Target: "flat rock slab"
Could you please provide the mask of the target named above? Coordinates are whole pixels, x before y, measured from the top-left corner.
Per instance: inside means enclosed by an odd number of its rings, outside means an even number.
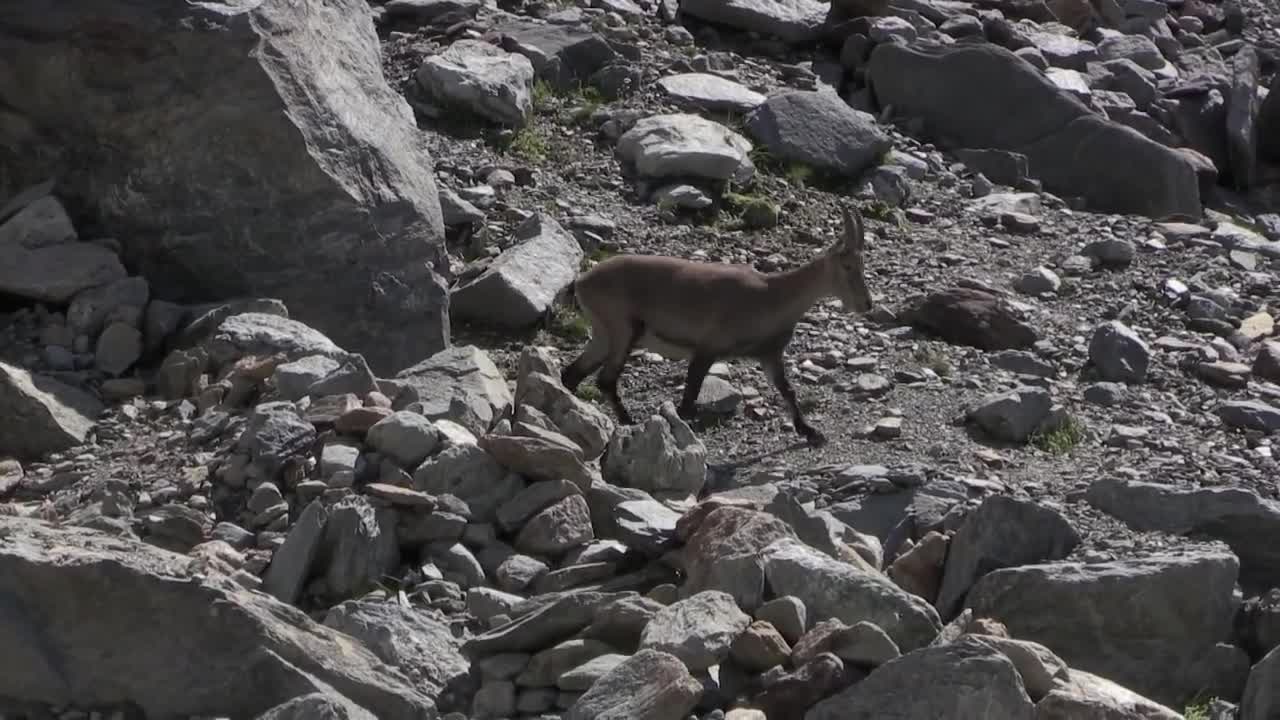
[[[1230,636],[1235,611],[1232,596],[1239,566],[1235,555],[1223,549],[1160,554],[1129,560],[1094,563],[1051,563],[1000,569],[986,574],[971,589],[964,603],[978,616],[1002,621],[1013,637],[1037,642],[1049,648],[1072,667],[1099,674],[1158,702],[1179,706],[1206,686],[1216,669],[1207,660],[1219,642]]]
[[[900,314],[904,321],[953,344],[975,347],[984,350],[1020,349],[1031,347],[1039,338],[1037,331],[1018,316],[1008,301],[996,295],[975,288],[953,287],[930,293],[919,302],[906,306]]]
[[[535,652],[554,645],[589,626],[596,611],[621,597],[619,593],[583,592],[569,592],[521,615],[510,622],[469,639],[463,646],[463,653],[472,658],[485,657],[499,653],[520,652]]]
[[[11,166],[23,170],[15,185],[68,177],[67,158],[78,157],[69,196],[115,199],[95,206],[95,221],[122,242],[124,258],[153,284],[157,298],[275,296],[296,310],[297,318],[365,356],[378,374],[387,375],[447,346],[444,231],[430,152],[422,142],[408,102],[383,76],[380,45],[370,7],[362,0],[328,0],[324,3],[137,3],[130,0],[68,0],[55,12],[21,3],[5,11],[4,63],[15,75],[47,83],[46,102],[31,104],[21,83],[0,85],[0,104],[19,114],[0,130],[0,146],[14,149]],[[123,270],[106,247],[79,243],[47,248],[65,256],[0,264],[0,276],[19,270],[29,277],[57,268],[64,291],[82,283],[67,280],[99,273],[105,282],[123,277]],[[110,45],[84,46],[76,18],[91,17],[157,52],[133,55],[124,63]],[[31,127],[81,127],[75,137],[32,138]],[[100,84],[94,79],[100,67],[112,67],[122,82]],[[102,140],[109,137],[110,158],[99,151]],[[141,105],[128,100],[135,95],[154,99]]]
[[[725,111],[743,114],[749,113],[765,101],[766,96],[758,92],[751,90],[739,83],[710,73],[682,73],[661,78],[656,82],[672,101],[678,104],[710,112],[721,112]]]
[[[270,356],[281,352],[290,361],[312,356],[322,356],[341,361],[348,354],[321,332],[299,321],[273,314],[253,312],[230,315],[224,319],[202,345],[215,367],[220,368],[247,356]]]
[[[769,546],[762,555],[765,573],[770,588],[778,595],[792,595],[805,603],[811,623],[834,618],[851,625],[863,621],[873,622],[884,630],[905,653],[930,643],[943,628],[935,609],[921,598],[903,590],[881,573],[836,560],[798,541],[783,539]]]
[[[400,671],[383,663],[357,640],[311,621],[305,614],[262,593],[244,589],[214,563],[193,564],[193,559],[143,543],[76,526],[53,527],[37,520],[0,516],[0,575],[5,579],[6,612],[0,616],[0,644],[6,649],[0,661],[0,696],[55,705],[107,706],[128,698],[149,717],[208,716],[252,717],[299,696],[315,693],[337,694],[376,717],[415,720],[435,714],[434,703],[415,689]]]
[[[523,19],[514,19],[495,26],[483,39],[494,39],[502,49],[523,55],[532,62],[537,77],[562,90],[575,89],[579,83],[587,81],[593,74],[620,56],[601,35],[581,26],[556,25]]]
[[[542,319],[554,303],[558,294],[571,283],[579,270],[584,253],[578,241],[553,218],[540,212],[517,227],[513,238],[514,244],[498,256],[479,276],[458,286],[451,291],[451,317],[476,323],[509,328],[528,327]]]
[[[683,720],[693,708],[702,692],[702,684],[692,676],[682,662],[673,655],[654,650],[644,649],[618,664],[602,676],[574,704],[565,715],[566,720]]]
[[[34,460],[54,452],[65,450],[84,442],[103,409],[101,401],[84,391],[51,378],[32,374],[25,369],[0,362],[0,443],[0,456],[9,455],[22,460]]]
[[[442,707],[457,707],[468,702],[476,689],[469,676],[470,664],[460,651],[461,642],[452,633],[443,617],[391,602],[349,600],[333,607],[325,614],[324,625],[359,639],[384,662],[399,669],[408,676],[413,685]]]
[[[1085,499],[1092,506],[1119,519],[1136,530],[1211,537],[1224,541],[1239,558],[1241,582],[1269,589],[1280,575],[1280,503],[1262,498],[1255,492],[1241,488],[1182,488],[1161,484],[1104,478],[1094,482],[1086,492]]]
[[[649,622],[642,633],[640,647],[669,653],[677,657],[692,671],[701,671],[718,664],[728,657],[732,644],[751,622],[751,618],[740,610],[731,596],[721,591],[709,590],[676,602],[658,611]]]
[[[816,39],[828,13],[828,5],[814,0],[683,0],[680,4],[680,12],[702,20],[768,36],[773,36],[790,43],[805,43]]]
[[[894,43],[880,44],[873,50],[867,68],[881,105],[893,105],[899,114],[921,119],[936,135],[948,137],[957,147],[998,149],[1023,153],[1047,190],[1063,195],[1085,197],[1091,208],[1104,212],[1131,213],[1155,217],[1173,214],[1200,215],[1201,205],[1195,166],[1185,155],[1091,112],[1081,101],[1063,92],[1033,66],[1000,46],[965,44],[949,46],[920,42],[910,46]],[[1034,115],[1020,112],[1025,107],[1041,108]],[[984,77],[983,83],[972,83],[974,77]]]
[[[1031,720],[1037,717],[1035,707],[1028,696],[1015,666],[1004,654],[972,638],[964,637],[953,643],[921,649],[891,660],[878,668],[862,681],[812,707],[804,716],[805,720],[865,720],[923,718],[947,718],[951,720],[986,720],[999,717],[1009,720]]]
[[[789,90],[771,96],[747,118],[746,127],[751,136],[778,158],[850,177],[857,177],[876,163],[893,147],[890,137],[877,123],[873,116],[849,106],[836,92]]]
[[[619,138],[617,150],[624,159],[633,165],[638,173],[646,178],[688,177],[745,182],[754,175],[755,168],[749,156],[752,146],[745,137],[717,122],[696,115],[676,113],[650,116],[639,121]]]

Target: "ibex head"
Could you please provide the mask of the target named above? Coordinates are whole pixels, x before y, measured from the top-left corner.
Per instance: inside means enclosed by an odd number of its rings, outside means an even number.
[[[844,310],[862,313],[868,312],[874,304],[866,282],[864,259],[865,237],[864,226],[860,212],[855,207],[851,213],[847,206],[842,210],[843,220],[843,237],[829,248],[828,253],[831,269],[832,292],[840,300]]]

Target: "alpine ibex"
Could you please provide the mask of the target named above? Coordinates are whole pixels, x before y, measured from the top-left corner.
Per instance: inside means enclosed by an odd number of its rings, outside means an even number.
[[[742,264],[701,262],[665,256],[619,255],[603,261],[577,277],[570,289],[591,327],[591,338],[582,353],[562,371],[562,382],[571,392],[591,373],[600,370],[597,382],[623,424],[633,423],[618,393],[618,380],[633,348],[646,348],[672,360],[688,359],[687,376],[678,415],[691,420],[699,391],[712,364],[722,358],[755,358],[787,404],[796,430],[813,448],[825,444],[827,438],[805,420],[785,371],[783,353],[792,339],[795,326],[816,302],[831,295],[839,299],[845,311],[869,312],[873,302],[864,277],[864,225],[860,212],[843,208],[844,235],[809,263],[794,269],[766,274]]]

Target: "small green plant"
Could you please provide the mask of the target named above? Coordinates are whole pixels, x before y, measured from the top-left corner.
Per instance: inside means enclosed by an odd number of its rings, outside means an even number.
[[[1085,429],[1083,424],[1073,417],[1068,416],[1055,427],[1045,432],[1036,432],[1031,438],[1031,443],[1042,451],[1057,455],[1065,454],[1082,442],[1085,436]]]
[[[762,197],[729,192],[724,195],[725,206],[738,216],[745,227],[750,228],[769,228],[776,227],[779,221],[780,210],[777,205]]]
[[[1210,716],[1208,705],[1208,701],[1204,700],[1194,701],[1186,706],[1183,712],[1184,720],[1209,720]]]
[[[812,182],[814,176],[814,172],[813,168],[805,164],[792,162],[788,165],[785,172],[785,177],[789,183],[799,188],[803,188]]]
[[[952,372],[952,367],[948,358],[943,352],[935,348],[929,347],[918,347],[913,354],[915,360],[922,366],[931,370],[940,377],[949,377]]]
[[[581,399],[591,402],[597,402],[603,398],[602,392],[599,389],[593,382],[588,381],[579,385],[575,394]]]
[[[530,125],[517,130],[512,136],[506,148],[508,152],[524,160],[531,162],[540,162],[546,159],[550,152],[550,146],[548,138],[544,132],[534,126]]]
[[[563,339],[575,341],[585,341],[590,335],[590,325],[586,318],[576,310],[568,307],[557,307],[554,312],[549,329],[551,333]]]
[[[543,80],[539,79],[534,84],[531,98],[534,111],[540,111],[549,108],[555,96],[554,88],[549,84]]]

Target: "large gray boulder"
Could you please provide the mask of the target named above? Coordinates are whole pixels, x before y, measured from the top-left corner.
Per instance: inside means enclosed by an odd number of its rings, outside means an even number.
[[[911,45],[882,43],[872,51],[867,73],[880,107],[893,106],[897,114],[922,120],[927,133],[950,147],[999,149],[1025,154],[1031,174],[1043,181],[1045,189],[1060,195],[1085,197],[1091,207],[1104,212],[1131,213],[1155,217],[1178,213],[1199,216],[1201,207],[1196,171],[1188,157],[1090,111],[1080,100],[1059,89],[1035,67],[1000,46],[967,44],[946,46],[924,41]]]
[[[143,543],[76,526],[55,527],[38,520],[0,516],[0,577],[4,578],[4,609],[0,621],[0,697],[55,705],[104,706],[130,701],[149,717],[223,716],[251,718],[291,699],[317,692],[339,698],[377,718],[421,720],[436,716],[433,702],[419,692],[399,670],[383,663],[356,639],[313,622],[305,614],[263,593],[247,590],[232,580],[225,565],[216,560],[190,558]]]
[[[756,141],[766,146],[774,157],[855,178],[875,164],[892,148],[892,141],[872,115],[849,106],[838,94],[824,91],[789,90],[771,96],[747,118],[746,128]]]
[[[1072,667],[1095,673],[1158,702],[1179,707],[1204,688],[1212,687],[1227,652],[1217,646],[1230,636],[1235,609],[1232,597],[1239,566],[1236,557],[1224,548],[1149,555],[1141,558],[1094,563],[1060,562],[999,569],[980,577],[964,601],[977,617],[987,617],[1003,622],[1011,636],[1044,644]]]
[[[56,193],[74,215],[83,215],[123,244],[125,262],[150,281],[154,298],[189,303],[251,294],[279,297],[303,320],[352,351],[363,353],[379,374],[388,374],[448,345],[447,295],[439,273],[447,273],[442,221],[431,158],[406,102],[385,80],[371,10],[363,0],[174,3],[157,0],[70,0],[56,4],[3,3],[0,19],[0,103],[9,119],[0,126],[0,164],[11,169],[0,182],[0,198],[52,176],[58,178]],[[87,20],[110,33],[86,41]],[[111,67],[112,83],[100,82],[101,67]]]
[[[1084,500],[1094,507],[1121,520],[1135,530],[1213,537],[1227,543],[1240,560],[1242,582],[1261,587],[1271,587],[1280,575],[1280,503],[1266,499],[1249,489],[1217,487],[1189,488],[1114,478],[1101,478],[1087,489]]]
[[[682,0],[679,4],[681,14],[688,15],[703,21],[731,27],[739,30],[777,37],[785,42],[801,44],[816,39],[829,11],[829,6],[816,0]]]
[[[37,459],[49,453],[65,450],[84,442],[93,428],[103,407],[97,398],[78,388],[48,377],[32,374],[25,369],[0,362],[0,456],[10,455],[22,460]]]
[[[553,305],[558,294],[572,282],[578,271],[584,254],[579,242],[553,218],[542,213],[536,213],[515,230],[512,246],[500,254],[480,275],[457,286],[451,292],[451,315],[456,320],[509,328],[526,328],[541,320]]]
[[[1033,720],[1035,709],[1014,663],[1001,652],[972,637],[965,637],[953,643],[924,648],[889,661],[870,674],[866,679],[831,697],[818,703],[804,715],[805,720],[909,720],[917,718],[947,718],[951,720],[985,720],[996,717],[1011,720]]]

